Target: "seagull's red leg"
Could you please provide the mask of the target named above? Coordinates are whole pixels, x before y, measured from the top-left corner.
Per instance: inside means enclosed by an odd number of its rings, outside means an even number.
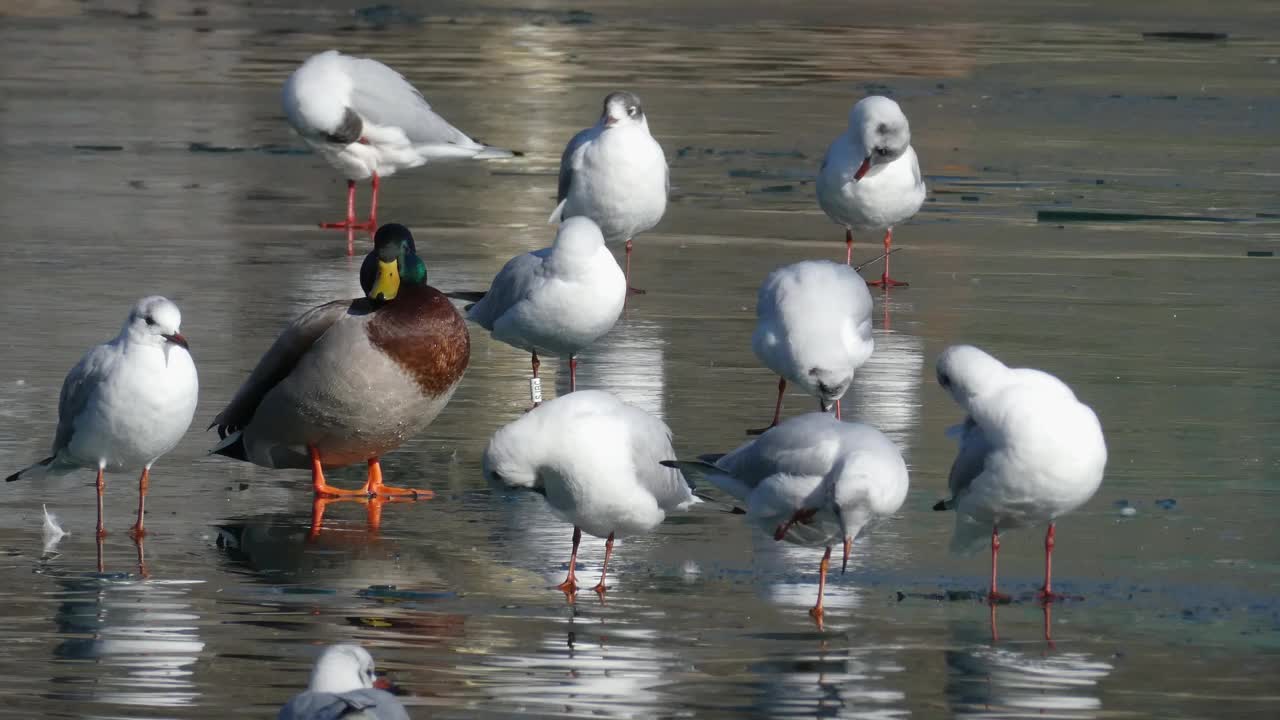
[[[852,266],[852,259],[853,237],[851,229],[847,228],[846,231],[846,264]]]
[[[313,489],[314,495],[321,498],[330,498],[360,496],[368,496],[364,488],[356,490],[349,490],[335,487],[328,485],[323,475],[322,462],[318,451],[314,446],[308,445],[311,460]]]
[[[139,576],[145,579],[151,578],[146,565],[145,556],[144,542],[141,536],[134,537],[137,554],[137,561]]]
[[[841,419],[841,402],[838,398],[835,403],[835,417],[837,420]]]
[[[371,175],[371,203],[369,219],[365,224],[365,228],[371,232],[376,230],[377,226],[376,215],[377,217],[378,200],[380,181],[378,174],[376,172]]]
[[[571,354],[569,358],[570,378],[570,392],[576,391],[576,375],[577,361],[576,356]]]
[[[875,281],[867,281],[869,286],[893,287],[900,286],[906,286],[910,283],[895,280],[890,277],[890,251],[892,239],[892,227],[886,230],[884,241],[884,249],[886,254],[883,258],[884,268],[883,273],[880,279]]]
[[[1038,594],[1040,600],[1045,603],[1049,603],[1055,600],[1062,599],[1062,595],[1054,593],[1051,586],[1052,564],[1052,553],[1055,546],[1055,524],[1051,521],[1048,527],[1045,538],[1045,575],[1044,586]]]
[[[326,229],[352,229],[356,228],[357,224],[355,220],[355,205],[356,181],[348,179],[347,184],[348,189],[347,210],[347,216],[345,221],[333,223],[321,223],[320,227]]]
[[[614,533],[610,533],[606,541],[606,550],[600,581],[594,589],[599,595],[603,596],[607,588],[605,581],[607,573],[608,564],[613,550],[614,540]]]
[[[1053,650],[1057,648],[1053,640],[1051,632],[1051,625],[1052,621],[1050,604],[1045,604],[1042,606],[1043,612],[1043,628],[1044,636],[1048,649]]]
[[[767,426],[763,428],[751,429],[746,430],[748,435],[757,435],[762,434],[775,426],[779,423],[781,410],[786,386],[786,378],[780,377],[778,383],[778,393],[775,407],[775,411],[771,423]]]
[[[1008,595],[998,592],[997,587],[997,577],[998,553],[1000,546],[1000,541],[998,531],[998,526],[993,525],[993,529],[991,545],[991,570],[989,596],[989,602],[993,604],[998,603],[1004,603],[1010,600]]]
[[[145,498],[149,487],[149,467],[144,467],[139,480],[139,492],[137,516],[136,522],[129,532],[129,535],[136,540],[144,536],[146,533],[144,526]]]
[[[581,529],[575,525],[573,535],[571,556],[568,571],[566,579],[556,587],[571,596],[575,593],[577,589],[575,569],[578,549],[581,539]]]
[[[411,497],[415,499],[429,499],[434,497],[434,492],[430,490],[393,487],[384,485],[379,459],[375,457],[368,460],[368,470],[366,483],[363,490],[370,497]]]
[[[633,287],[630,282],[630,272],[631,256],[633,249],[632,239],[628,239],[625,244],[625,273],[627,284],[627,295],[636,295],[645,294],[646,290]]]
[[[812,616],[821,630],[824,612],[823,605],[823,597],[832,549],[831,546],[827,546],[823,557],[820,563],[820,572],[817,601],[815,606],[808,613]]]
[[[102,539],[107,534],[104,523],[103,498],[105,489],[104,468],[99,466],[96,479],[97,503],[97,536]]]

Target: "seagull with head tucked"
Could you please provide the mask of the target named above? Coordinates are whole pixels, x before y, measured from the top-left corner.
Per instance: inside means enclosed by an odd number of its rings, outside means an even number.
[[[1045,601],[1054,600],[1051,581],[1056,519],[1080,507],[1095,494],[1103,478],[1107,452],[1101,425],[1092,409],[1078,400],[1066,383],[1038,369],[1011,368],[976,346],[960,345],[947,348],[937,360],[937,381],[967,414],[957,431],[960,447],[949,474],[950,497],[934,505],[934,510],[954,510],[957,515],[952,551],[966,551],[991,538],[990,600],[1008,600],[996,589],[1000,530],[1046,523],[1044,584],[1039,596]]]
[[[810,413],[787,420],[726,455],[704,455],[695,461],[664,461],[664,465],[680,469],[690,478],[703,479],[746,504],[746,519],[779,541],[826,548],[820,564],[818,599],[810,614],[821,625],[824,611],[822,601],[833,543],[843,543],[843,570],[847,565],[853,541],[876,523],[896,513],[905,500],[909,483],[907,467],[897,446],[887,436],[869,425],[843,422],[828,413]]]
[[[352,57],[331,49],[308,58],[288,79],[283,90],[283,107],[289,123],[315,151],[347,178],[348,192],[347,218],[342,222],[321,224],[326,228],[375,230],[379,180],[400,170],[444,160],[509,158],[514,152],[489,146],[466,135],[437,114],[419,91],[398,72],[374,59]],[[356,181],[371,178],[372,194],[369,219],[363,223],[355,220],[355,193]]]

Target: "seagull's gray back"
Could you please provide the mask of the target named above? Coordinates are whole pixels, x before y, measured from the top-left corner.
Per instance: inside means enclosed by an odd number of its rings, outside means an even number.
[[[683,508],[694,500],[691,489],[680,471],[661,465],[661,461],[675,457],[669,429],[662,421],[642,410],[625,403],[625,420],[632,434],[631,453],[639,482],[654,498],[660,508],[667,512]]]
[[[305,691],[295,696],[279,712],[276,720],[377,720],[409,720],[409,716],[400,701],[389,693],[378,689],[362,689],[339,694],[311,691]]]
[[[970,487],[974,479],[984,472],[986,457],[995,449],[973,417],[967,416],[962,427],[958,452],[949,473],[949,489],[953,500]]]
[[[111,344],[100,344],[90,349],[68,373],[61,388],[58,410],[58,423],[50,456],[55,457],[70,444],[74,429],[74,420],[82,413],[101,382],[109,375],[121,356],[121,349]]]
[[[465,147],[480,147],[481,145],[434,112],[422,94],[395,70],[375,60],[343,56],[353,84],[350,104],[352,108],[371,124],[400,127],[414,144],[450,144]]]
[[[599,135],[600,129],[594,126],[580,131],[572,138],[563,151],[560,166],[557,196],[556,202],[560,203],[567,197],[573,178],[572,157],[579,147]]]
[[[518,302],[526,297],[539,276],[545,260],[550,256],[552,248],[544,248],[533,252],[522,254],[510,259],[494,279],[490,288],[468,313],[468,319],[479,324],[487,330],[492,331],[496,321]]]
[[[863,430],[862,426],[848,424],[838,425],[832,422],[835,417],[822,413],[811,413],[788,420],[771,429],[759,438],[741,446],[716,462],[716,466],[727,472],[746,486],[753,489],[770,476],[780,472],[792,475],[826,476],[839,452],[845,434]],[[842,430],[840,434],[832,433],[833,429]]]

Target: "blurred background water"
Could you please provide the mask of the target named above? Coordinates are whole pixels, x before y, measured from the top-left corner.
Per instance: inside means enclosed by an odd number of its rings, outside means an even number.
[[[41,0],[0,5],[0,300],[0,465],[7,473],[42,456],[53,433],[60,380],[87,346],[113,336],[135,298],[158,292],[178,301],[202,378],[201,406],[188,439],[154,468],[145,546],[124,534],[136,496],[133,476],[109,477],[103,574],[97,571],[90,474],[5,487],[0,519],[0,717],[265,718],[301,687],[320,644],[359,641],[407,688],[414,717],[1217,717],[1280,714],[1280,551],[1277,544],[1280,290],[1273,253],[1280,238],[1280,17],[1272,3],[817,2],[403,2],[365,7],[350,2]],[[450,121],[486,142],[527,152],[521,159],[408,170],[384,183],[379,218],[412,226],[434,284],[446,290],[480,288],[512,254],[549,244],[559,150],[614,88],[637,91],[671,163],[673,202],[659,228],[636,239],[635,282],[648,289],[609,336],[582,357],[581,386],[607,388],[667,420],[682,454],[731,449],[770,414],[775,380],[749,353],[756,287],[772,267],[799,259],[843,257],[842,233],[816,208],[813,175],[853,102],[867,93],[890,93],[908,114],[931,194],[923,212],[896,233],[895,274],[913,285],[876,298],[876,352],[844,404],[848,415],[879,425],[904,447],[913,487],[901,514],[855,550],[849,573],[832,580],[825,632],[809,623],[819,551],[776,545],[730,515],[700,509],[619,546],[607,604],[588,593],[571,606],[549,586],[562,577],[571,535],[535,498],[494,495],[481,478],[478,459],[489,434],[527,405],[527,356],[473,332],[472,366],[456,397],[427,433],[384,459],[389,480],[437,490],[435,501],[384,506],[381,533],[369,534],[361,504],[336,503],[313,535],[307,473],[259,469],[204,455],[215,439],[201,431],[289,318],[313,304],[358,293],[355,268],[370,240],[314,227],[342,211],[344,181],[288,131],[278,100],[283,79],[309,54],[332,47],[377,58],[402,71]],[[1087,597],[1051,610],[1024,601],[990,612],[969,593],[982,589],[987,559],[946,554],[951,519],[928,509],[943,493],[954,446],[942,433],[960,414],[931,379],[936,353],[958,340],[983,345],[1009,362],[1056,372],[1101,416],[1111,448],[1107,479],[1094,501],[1059,524],[1056,566],[1063,589]],[[1001,571],[1015,594],[1034,590],[1043,554],[1039,532],[1008,536]],[[61,516],[71,535],[46,554],[40,533],[42,503]],[[1097,222],[1094,212],[1202,218]],[[583,542],[588,575],[599,568],[602,542]],[[1197,41],[1148,35],[1169,30],[1223,35]],[[880,238],[863,237],[854,256],[874,257]],[[813,401],[791,395],[786,412],[809,411]],[[562,392],[568,371],[548,360]],[[352,484],[361,468],[334,473]]]

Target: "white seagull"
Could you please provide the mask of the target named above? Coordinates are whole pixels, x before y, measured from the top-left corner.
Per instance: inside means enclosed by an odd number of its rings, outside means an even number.
[[[557,195],[558,204],[548,221],[554,223],[576,216],[588,216],[599,226],[608,244],[625,241],[626,275],[630,291],[637,294],[644,291],[630,287],[630,261],[633,237],[654,227],[664,215],[669,191],[669,171],[662,148],[650,133],[646,115],[637,96],[629,92],[612,92],[605,98],[602,115],[595,125],[579,132],[571,139],[562,154]]]
[[[697,501],[679,470],[663,467],[662,461],[674,457],[670,429],[662,421],[604,391],[584,390],[559,397],[536,408],[495,432],[483,455],[483,474],[490,483],[507,488],[529,490],[543,495],[556,516],[574,525],[573,546],[567,577],[558,587],[570,595],[576,592],[575,562],[582,532],[608,540],[601,577],[594,589],[602,594],[606,591],[605,579],[615,537],[648,533],[662,523],[668,513],[684,510]]]
[[[132,309],[119,334],[109,342],[92,347],[65,377],[58,404],[58,423],[50,456],[8,477],[7,481],[40,477],[47,473],[62,474],[81,468],[97,470],[97,532],[105,536],[103,513],[104,472],[141,470],[137,520],[129,534],[137,539],[144,535],[145,502],[151,465],[178,444],[192,422],[198,399],[198,376],[184,336],[180,333],[181,313],[174,303],[160,295],[140,299]]]
[[[865,363],[874,349],[871,318],[873,303],[866,285],[853,267],[829,261],[803,261],[775,269],[766,279],[758,292],[757,309],[758,322],[752,338],[752,350],[762,363],[779,375],[777,400],[772,421],[767,428],[747,432],[756,435],[778,424],[787,381],[799,386],[808,394],[817,398],[824,413],[835,404],[836,418],[840,417],[840,400],[852,383],[855,371]]]
[[[293,697],[278,713],[277,720],[335,720],[339,718],[370,720],[409,720],[409,715],[398,699],[384,688],[391,687],[390,683],[376,676],[374,662],[368,651],[357,645],[341,644],[328,647],[321,656],[314,667],[307,690]]]
[[[493,333],[494,338],[532,354],[531,364],[534,378],[538,376],[539,362],[538,353],[569,357],[570,391],[576,390],[576,355],[610,331],[620,317],[626,298],[626,279],[606,247],[599,227],[587,217],[572,217],[561,223],[552,247],[520,255],[509,260],[492,282],[491,286],[470,309],[467,317]]]
[[[991,555],[990,600],[1008,600],[997,591],[997,567],[1000,530],[1048,522],[1045,544],[1045,579],[1040,598],[1052,601],[1051,573],[1056,519],[1084,504],[1094,495],[1102,482],[1107,453],[1101,426],[1093,410],[1077,400],[1071,389],[1056,377],[1035,369],[1010,368],[979,348],[967,345],[948,347],[937,360],[937,381],[967,413],[959,429],[959,450],[949,474],[950,498],[934,505],[934,510],[956,510],[957,516],[952,551],[966,551],[985,540],[990,527]]]
[[[373,59],[353,57],[331,50],[311,56],[286,81],[283,92],[283,108],[290,124],[312,148],[348,179],[347,219],[342,222],[321,224],[326,228],[375,230],[379,179],[404,169],[442,160],[508,158],[514,155],[513,151],[488,146],[469,137],[432,110],[425,98],[400,73]],[[371,177],[372,195],[368,222],[355,221],[355,182]]]
[[[855,539],[878,521],[896,513],[905,500],[909,484],[907,468],[898,447],[885,435],[869,425],[843,422],[826,413],[809,413],[789,419],[726,455],[703,455],[696,461],[670,461],[663,464],[679,468],[692,478],[704,478],[721,490],[746,503],[746,518],[778,541],[827,546],[821,563],[817,603],[809,613],[821,624],[823,612],[822,599],[833,543],[843,542],[845,568]]]
[[[912,147],[908,120],[896,102],[883,96],[870,96],[856,103],[850,111],[848,129],[834,141],[826,152],[816,185],[819,205],[832,220],[846,228],[847,264],[852,264],[853,231],[867,232],[884,230],[884,252],[890,251],[893,227],[908,220],[918,212],[925,199],[926,191],[916,154]],[[893,279],[889,276],[889,259],[886,255],[881,279],[868,284],[887,287],[907,284]]]

